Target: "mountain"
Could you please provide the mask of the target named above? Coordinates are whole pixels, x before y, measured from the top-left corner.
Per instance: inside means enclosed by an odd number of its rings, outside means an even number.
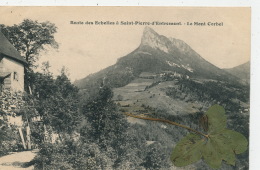
[[[140,45],[135,50],[119,59],[115,64],[74,83],[79,87],[82,98],[81,102],[93,101],[93,99],[99,91],[104,85],[112,87],[113,93],[113,101],[117,104],[119,113],[123,113],[128,112],[134,114],[171,120],[195,129],[199,129],[198,123],[201,116],[208,108],[214,104],[222,105],[226,109],[228,120],[228,127],[243,134],[248,138],[249,132],[249,87],[239,83],[239,78],[232,75],[226,71],[215,66],[204,59],[187,44],[184,41],[172,38],[168,38],[155,32],[152,28],[145,27]],[[158,150],[157,154],[163,152],[167,157],[158,162],[166,166],[160,169],[171,169],[167,166],[172,166],[172,162],[169,162],[172,149],[176,144],[188,131],[178,128],[174,126],[127,117],[129,123],[132,130],[146,140],[147,144],[156,143],[160,144],[166,150]],[[222,170],[248,169],[248,152],[243,155],[236,162],[236,166],[223,165]],[[173,167],[172,169],[182,170],[199,169],[211,169],[202,161],[183,168]]]
[[[231,74],[239,78],[245,82],[249,84],[250,84],[250,61],[247,62],[238,66],[232,68],[226,69],[225,70]]]
[[[231,75],[225,71],[215,66],[204,59],[187,44],[183,41],[178,39],[172,38],[168,38],[155,32],[152,28],[146,27],[143,32],[143,33],[139,47],[132,52],[125,56],[118,59],[117,63],[97,73],[93,74],[75,82],[75,85],[82,89],[86,89],[94,85],[102,83],[104,80],[113,87],[121,87],[128,84],[132,80],[137,77],[143,72],[148,72],[152,73],[157,74],[161,73],[165,71],[176,72],[182,75],[188,76],[193,78],[208,79],[212,79],[222,81],[237,81],[237,78]]]

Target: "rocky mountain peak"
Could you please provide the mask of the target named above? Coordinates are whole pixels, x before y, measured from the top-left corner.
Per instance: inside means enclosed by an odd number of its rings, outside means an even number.
[[[147,35],[145,34],[150,35],[148,34],[158,36],[160,35],[151,28],[147,26],[146,26],[143,31],[143,35]]]
[[[149,46],[155,49],[158,49],[167,53],[170,51],[178,50],[184,53],[190,52],[191,48],[190,46],[183,41],[178,39],[172,38],[168,38],[162,35],[160,35],[151,28],[149,27],[145,27],[142,38],[141,43],[141,45],[144,45]]]
[[[105,69],[76,83],[78,87],[85,88],[87,81],[89,86],[92,86],[92,82],[97,82],[105,77],[112,82],[112,86],[119,87],[126,85],[134,78],[139,76],[142,72],[155,73],[162,73],[166,71],[169,72],[188,76],[192,78],[209,79],[234,82],[237,82],[238,78],[219,68],[210,63],[204,59],[194,50],[187,44],[183,41],[178,39],[172,38],[168,38],[155,32],[152,28],[146,27],[143,32],[141,43],[137,49],[127,55],[123,57],[119,58],[116,64]]]
[[[160,35],[153,30],[153,29],[149,27],[145,27],[141,41],[141,45],[146,46],[144,45],[149,46],[155,49],[160,49],[160,50],[165,52],[168,53],[169,51],[170,40],[164,36]]]
[[[171,41],[172,45],[179,49],[179,50],[183,52],[187,52],[191,50],[191,47],[183,41],[179,39],[171,38],[168,39]]]

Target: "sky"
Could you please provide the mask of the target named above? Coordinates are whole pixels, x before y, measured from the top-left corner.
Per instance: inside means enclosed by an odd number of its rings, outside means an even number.
[[[72,9],[68,10],[53,8],[26,8],[0,7],[0,12],[2,12],[1,23],[11,25],[19,23],[25,18],[36,19],[40,21],[44,21],[48,20],[55,23],[59,29],[56,38],[60,45],[59,52],[50,52],[41,56],[41,61],[52,59],[53,71],[57,71],[63,64],[70,69],[71,79],[78,79],[114,63],[120,55],[125,55],[138,46],[143,27],[139,26],[132,27],[125,31],[125,26],[118,33],[114,26],[115,31],[106,29],[111,34],[115,32],[114,37],[119,36],[120,41],[114,45],[114,49],[108,49],[113,45],[112,40],[104,41],[110,37],[102,37],[97,34],[92,34],[88,31],[92,29],[97,29],[97,27],[85,27],[78,31],[78,27],[69,27],[68,20],[82,20],[95,19],[100,15],[105,19],[111,17],[111,13],[115,12],[115,9],[109,11],[104,15],[97,13],[90,12],[89,8],[84,10],[84,15],[78,14],[79,10]],[[182,39],[187,43],[204,58],[217,66],[226,68],[238,65],[249,60],[250,56],[250,15],[249,8],[242,10],[227,7],[224,11],[219,8],[215,10],[212,9],[206,10],[199,9],[198,12],[192,12],[192,9],[182,10],[173,9],[165,10],[165,8],[159,11],[157,7],[153,12],[147,12],[145,16],[151,16],[150,19],[163,20],[165,15],[169,15],[176,19],[184,21],[202,19],[207,16],[213,20],[215,15],[216,18],[226,18],[225,26],[220,28],[209,28],[205,30],[204,28],[166,27],[152,27],[158,33]],[[259,169],[259,162],[260,144],[259,132],[260,126],[259,122],[260,118],[259,109],[260,111],[259,99],[260,101],[259,88],[260,84],[259,77],[260,52],[259,47],[260,41],[260,4],[258,0],[238,0],[234,1],[218,0],[191,0],[187,1],[179,0],[174,1],[170,0],[159,1],[155,0],[95,0],[91,1],[77,0],[72,1],[66,0],[39,0],[35,1],[31,0],[1,0],[0,5],[35,5],[39,6],[52,5],[89,5],[100,6],[104,5],[108,6],[115,5],[131,5],[138,6],[142,5],[149,6],[230,6],[246,6],[252,8],[252,49],[251,68],[250,121],[250,169]],[[88,47],[76,40],[83,39],[82,35],[94,36],[99,40],[98,49]],[[129,16],[135,16],[132,18],[142,20],[143,14],[142,9],[137,10]],[[128,9],[124,8],[122,12],[115,17],[118,18],[126,18],[127,12],[129,15]],[[79,55],[68,49],[75,49],[84,50],[84,54]],[[107,50],[105,55],[95,52],[102,48],[103,51]],[[72,41],[65,41],[64,36],[71,40]],[[85,56],[86,51],[92,59]],[[205,35],[207,32],[214,33],[210,35]],[[79,61],[71,60],[72,58],[79,59]],[[95,46],[94,40],[91,47]],[[227,41],[221,40],[221,38],[227,39]],[[230,42],[236,42],[232,46]],[[219,50],[219,48],[225,48],[225,50]],[[190,16],[185,18],[185,14]]]
[[[45,52],[41,52],[39,64],[45,61],[49,61],[51,66],[50,70],[56,74],[61,70],[62,66],[65,66],[70,74],[70,78],[72,81],[83,78],[90,74],[98,71],[116,63],[117,59],[126,55],[138,47],[141,41],[142,33],[146,25],[99,25],[77,24],[70,24],[71,21],[78,22],[84,22],[106,21],[113,22],[130,21],[151,22],[155,21],[164,22],[181,22],[183,25],[159,25],[149,25],[159,34],[183,40],[188,44],[205,59],[215,65],[221,68],[230,68],[244,63],[250,60],[250,8],[227,8],[199,7],[195,8],[191,7],[0,7],[2,15],[1,24],[10,25],[19,24],[25,19],[37,20],[40,22],[49,21],[55,24],[58,29],[55,38],[60,45],[59,49],[49,49]],[[211,22],[213,23],[218,22],[223,23],[223,26],[201,26],[187,25],[187,22],[192,23],[196,22],[205,23]]]

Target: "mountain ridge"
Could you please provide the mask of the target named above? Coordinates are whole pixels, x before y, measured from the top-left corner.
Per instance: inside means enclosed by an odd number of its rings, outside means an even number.
[[[179,50],[183,51],[181,52],[186,52],[193,49],[190,46],[182,40],[170,37],[168,39],[166,36],[162,35],[159,34],[149,27],[145,27],[142,38],[141,37],[141,42],[140,46],[145,45],[147,45],[154,48],[155,47],[156,47],[165,52],[167,52],[171,50],[176,50],[176,48]],[[159,46],[160,45],[162,46]]]
[[[139,76],[143,72],[150,72],[159,74],[161,72],[166,71],[170,71],[179,73],[186,76],[199,78],[214,79],[220,81],[238,81],[238,78],[223,70],[219,68],[207,61],[203,58],[194,50],[188,44],[181,40],[173,38],[168,38],[165,36],[159,34],[149,27],[145,27],[139,46],[133,51],[117,60],[116,64],[104,69],[99,72],[95,73],[80,80],[75,81],[75,85],[82,89],[88,84],[98,80],[101,82],[100,78],[101,79],[106,79],[112,87],[121,87],[125,85],[135,78]],[[116,77],[121,78],[121,82],[116,81]],[[113,79],[114,82],[108,79]]]
[[[237,77],[243,81],[248,84],[250,84],[250,61],[247,62],[243,64],[241,64],[232,68],[228,68],[224,69],[224,70]]]
[[[83,102],[94,99],[88,96],[96,97],[99,90],[106,86],[110,87],[113,92],[113,101],[117,106],[119,113],[130,113],[138,115],[164,119],[177,122],[181,124],[186,125],[194,129],[199,128],[198,122],[202,115],[208,108],[214,104],[218,104],[226,108],[229,128],[237,131],[243,134],[248,138],[249,132],[248,124],[249,116],[249,87],[238,83],[239,79],[226,71],[215,66],[204,59],[185,42],[174,38],[168,38],[155,32],[154,30],[146,27],[139,46],[134,50],[128,54],[118,59],[115,64],[89,76],[76,83],[80,89],[80,93],[83,97],[88,99],[80,101]],[[131,127],[140,127],[133,132],[142,134],[147,142],[163,143],[170,156],[170,151],[177,141],[184,136],[187,132],[178,128],[147,121],[126,117],[127,121],[131,124]],[[248,167],[248,155],[239,158],[238,163],[242,167]],[[188,169],[209,169],[201,162],[185,168]],[[238,167],[224,165],[222,169],[228,169],[233,170]],[[174,169],[184,169],[182,168],[174,167]]]

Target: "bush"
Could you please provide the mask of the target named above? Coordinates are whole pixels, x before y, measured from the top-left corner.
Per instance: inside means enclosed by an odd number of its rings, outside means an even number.
[[[8,126],[4,121],[0,120],[0,156],[6,155],[10,152],[18,151],[22,150],[22,145],[20,141],[21,141],[17,130],[16,130],[14,126]]]
[[[67,140],[66,142],[62,143],[50,144],[46,144],[42,145],[40,151],[36,157],[33,161],[36,170],[39,169],[39,170],[44,169],[53,169],[57,170],[62,169],[90,169],[88,170],[102,169],[109,165],[110,160],[109,159],[105,154],[101,153],[97,145],[92,143],[93,144],[87,144],[79,141],[75,142],[71,140]]]

